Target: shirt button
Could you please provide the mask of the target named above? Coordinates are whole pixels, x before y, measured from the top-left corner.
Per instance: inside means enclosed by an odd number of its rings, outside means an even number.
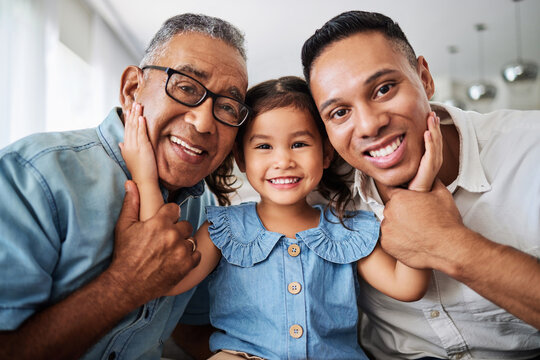
[[[455,355],[454,358],[458,360],[463,358],[464,354],[463,353],[459,353]]]
[[[288,254],[293,257],[295,257],[299,255],[300,253],[300,247],[296,244],[291,244],[288,248]]]
[[[111,352],[108,357],[109,360],[114,360],[116,358],[116,354],[115,352]]]
[[[288,291],[292,294],[297,294],[301,291],[301,287],[300,283],[296,282],[291,282],[288,286]]]
[[[435,318],[439,317],[440,313],[440,312],[436,310],[432,310],[434,311],[431,311],[430,316],[431,318]]]
[[[299,325],[292,325],[290,328],[289,332],[291,336],[292,337],[297,339],[301,337],[303,334],[303,328]]]

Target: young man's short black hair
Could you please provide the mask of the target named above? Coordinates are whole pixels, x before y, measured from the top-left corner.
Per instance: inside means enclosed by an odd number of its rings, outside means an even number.
[[[304,44],[302,48],[302,61],[304,76],[309,85],[311,69],[313,63],[326,47],[334,42],[341,40],[358,33],[374,31],[379,32],[388,38],[396,47],[400,51],[405,55],[412,66],[416,69],[416,56],[413,49],[399,25],[390,18],[382,14],[374,12],[356,11],[348,11],[336,16],[327,22],[310,37]]]

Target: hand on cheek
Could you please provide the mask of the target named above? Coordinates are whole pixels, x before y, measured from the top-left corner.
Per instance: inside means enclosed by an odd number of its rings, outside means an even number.
[[[428,127],[424,134],[425,152],[421,159],[417,174],[411,181],[408,186],[408,189],[417,191],[426,192],[430,191],[433,185],[433,183],[442,165],[443,159],[443,147],[442,136],[440,128],[440,120],[433,111],[431,112],[428,117],[427,123]]]

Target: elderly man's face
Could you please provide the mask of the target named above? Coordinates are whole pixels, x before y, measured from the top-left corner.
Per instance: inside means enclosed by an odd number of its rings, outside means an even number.
[[[213,100],[209,97],[199,107],[188,107],[176,102],[166,94],[165,87],[167,76],[165,72],[153,69],[146,69],[144,78],[139,74],[140,83],[134,94],[134,100],[143,105],[148,128],[148,134],[154,149],[160,180],[171,191],[194,185],[217,168],[232,149],[237,129],[218,122],[213,116],[212,109]],[[248,83],[246,65],[238,50],[223,42],[198,33],[189,33],[175,36],[165,45],[163,54],[152,65],[174,68],[198,80],[214,93],[235,98],[243,101]]]
[[[424,58],[419,58],[417,68],[412,67],[405,56],[399,51],[380,33],[369,32],[354,35],[329,45],[315,61],[312,67],[310,85],[314,98],[326,127],[330,141],[340,155],[353,166],[370,176],[376,181],[387,186],[398,186],[411,180],[416,173],[424,150],[423,134],[427,127],[427,117],[430,110],[428,100],[433,94],[433,82]]]

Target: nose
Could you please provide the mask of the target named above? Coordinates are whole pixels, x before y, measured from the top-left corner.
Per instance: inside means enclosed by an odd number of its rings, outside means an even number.
[[[216,128],[217,122],[214,118],[213,113],[213,99],[209,97],[210,98],[205,99],[201,104],[195,107],[189,108],[184,117],[185,121],[190,124],[194,126],[196,130],[200,133],[214,133]]]
[[[389,116],[384,112],[370,106],[365,106],[358,109],[355,115],[354,122],[355,129],[354,129],[356,136],[363,138],[376,137],[384,127],[388,125],[389,121]]]
[[[294,159],[292,155],[292,149],[277,149],[274,153],[273,161],[273,165],[275,169],[286,169],[294,167],[295,165]]]

